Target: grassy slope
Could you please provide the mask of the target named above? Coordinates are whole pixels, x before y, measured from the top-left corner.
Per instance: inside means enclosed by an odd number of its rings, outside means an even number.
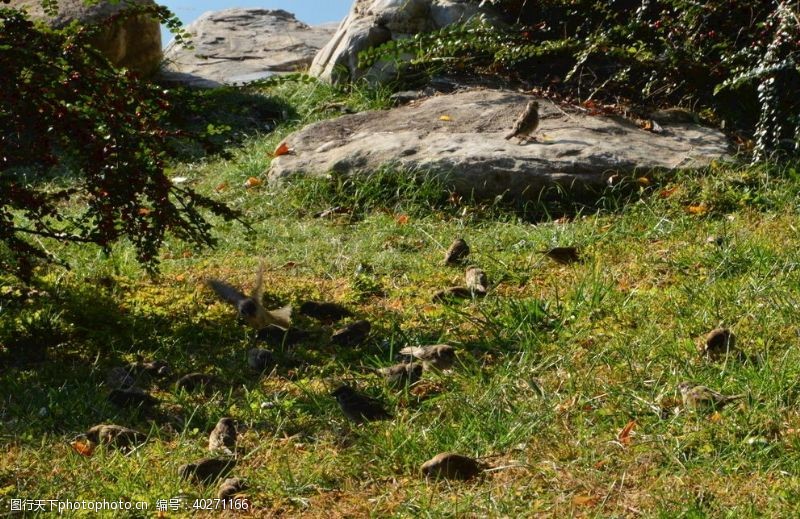
[[[249,480],[256,513],[314,516],[589,515],[795,515],[800,487],[797,321],[798,272],[797,173],[790,169],[715,167],[646,189],[625,204],[615,194],[564,219],[541,218],[545,208],[533,208],[534,220],[497,207],[439,200],[433,182],[418,187],[387,173],[355,186],[323,181],[296,183],[286,188],[241,188],[246,178],[263,174],[272,149],[293,125],[284,125],[272,136],[252,139],[229,160],[177,165],[175,171],[203,192],[213,192],[244,211],[253,228],[220,223],[218,249],[197,251],[177,242],[165,247],[161,278],[147,279],[124,246],[107,259],[91,248],[58,249],[75,267],[69,272],[54,268],[41,276],[37,292],[26,297],[5,288],[0,317],[5,340],[26,335],[33,344],[51,343],[50,362],[6,367],[0,371],[0,509],[7,510],[9,498],[157,500],[175,496],[214,497],[217,490],[179,482],[176,467],[203,455],[207,434],[220,416],[231,415],[241,422],[241,459],[235,473]],[[286,364],[270,377],[258,378],[244,371],[248,335],[201,282],[210,275],[249,287],[260,257],[266,262],[267,298],[275,306],[316,298],[343,301],[375,324],[371,342],[354,350],[338,350],[321,341],[278,352]],[[164,403],[157,421],[117,410],[105,402],[106,370],[138,355],[168,359],[178,372],[209,371],[231,383],[211,398],[175,393],[168,381],[150,388]],[[460,348],[460,366],[450,375],[425,374],[426,398],[390,390],[358,367],[389,365],[400,346],[446,341]],[[445,305],[429,302],[434,290],[462,282],[463,270],[440,265],[444,249],[455,236],[464,236],[473,248],[471,262],[482,266],[498,285],[486,299]],[[151,432],[151,442],[128,457],[100,449],[91,459],[77,456],[65,442],[90,424],[112,421]],[[360,427],[347,424],[328,393],[334,380],[348,380],[388,403],[396,419]],[[473,482],[428,484],[417,475],[420,463],[445,449],[485,458],[496,470]],[[688,378],[727,393],[748,393],[745,402],[711,417],[680,411],[676,384]],[[712,363],[697,357],[697,339],[720,323],[735,328],[742,349],[759,361]],[[324,115],[313,109],[329,101],[333,91],[289,84],[273,90],[309,121]],[[587,261],[573,266],[555,265],[535,251],[557,244],[582,246]],[[354,207],[355,215],[316,220],[312,214],[335,204]],[[384,99],[354,94],[344,99],[356,108],[383,105]],[[616,435],[631,420],[637,421],[630,445],[621,445]]]

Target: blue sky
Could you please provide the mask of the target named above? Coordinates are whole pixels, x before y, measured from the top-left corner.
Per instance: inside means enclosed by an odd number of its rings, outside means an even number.
[[[312,25],[332,21],[341,21],[348,12],[353,0],[214,0],[157,0],[160,4],[165,5],[178,16],[186,26],[207,11],[214,11],[237,7],[246,8],[282,9],[294,13],[299,20]],[[171,38],[168,32],[162,31],[163,43],[165,46]]]

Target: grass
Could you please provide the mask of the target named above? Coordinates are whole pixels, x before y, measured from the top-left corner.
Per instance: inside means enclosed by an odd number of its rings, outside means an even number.
[[[791,516],[798,514],[800,459],[800,359],[796,319],[800,281],[796,165],[717,166],[636,188],[633,193],[608,192],[591,205],[570,200],[517,208],[450,198],[434,178],[418,179],[387,169],[357,181],[342,178],[299,180],[285,186],[241,187],[249,176],[262,177],[269,163],[268,153],[294,128],[326,115],[323,107],[333,99],[360,109],[386,106],[386,95],[360,92],[345,94],[318,85],[286,83],[267,91],[298,114],[268,135],[254,135],[226,157],[174,164],[174,175],[242,210],[251,227],[218,221],[219,247],[201,251],[173,241],[163,249],[161,276],[149,279],[137,266],[131,249],[122,244],[108,258],[91,247],[52,247],[73,269],[42,268],[32,289],[7,278],[0,294],[0,343],[6,351],[0,371],[0,509],[8,511],[11,499],[132,500],[156,501],[182,495],[187,516],[195,498],[216,497],[216,487],[188,484],[176,478],[179,465],[203,457],[207,435],[221,416],[234,416],[240,423],[240,458],[234,474],[248,479],[255,516],[645,516],[654,517]],[[250,336],[204,285],[206,277],[218,277],[249,288],[260,261],[266,265],[266,300],[272,307],[316,298],[340,301],[374,323],[370,341],[356,349],[337,349],[321,339],[276,351],[282,365],[270,376],[253,376],[244,367]],[[168,359],[178,375],[198,370],[217,374],[226,384],[211,397],[175,392],[170,379],[148,388],[163,401],[156,416],[120,411],[106,402],[105,373],[137,356]],[[399,347],[448,341],[459,349],[459,365],[452,373],[425,373],[423,398],[409,390],[394,391],[362,368],[390,365]],[[469,261],[484,268],[495,286],[487,298],[444,305],[429,301],[435,290],[463,282],[463,269],[441,265],[444,250],[456,236],[464,236],[474,250]],[[100,448],[92,457],[79,457],[66,442],[95,423],[119,423],[150,433],[150,441],[130,455]],[[346,422],[328,391],[342,379],[383,400],[396,418],[359,427]],[[419,465],[442,450],[483,458],[493,469],[470,483],[427,483],[419,476]],[[712,415],[683,411],[676,385],[689,379],[726,393],[746,393],[745,401]],[[698,357],[696,343],[718,324],[733,327],[742,349],[755,360],[714,363]],[[579,245],[585,262],[562,267],[537,252],[553,245]],[[313,217],[333,205],[351,210],[329,218]],[[632,419],[636,423],[629,445],[617,436]],[[298,326],[331,331],[304,318]]]

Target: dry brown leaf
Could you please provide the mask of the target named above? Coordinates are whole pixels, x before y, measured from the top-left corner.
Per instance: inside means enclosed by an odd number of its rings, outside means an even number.
[[[251,188],[256,187],[262,184],[261,180],[255,177],[250,177],[245,181],[244,186],[246,188]]]
[[[151,210],[145,207],[142,207],[138,209],[138,214],[141,216],[146,216],[150,214]]]
[[[598,504],[599,500],[598,498],[587,494],[581,494],[573,496],[572,501],[573,505],[578,506],[594,506]]]
[[[400,225],[404,225],[408,223],[409,221],[409,216],[406,214],[400,214],[402,215],[397,215],[395,218],[396,223]]]
[[[709,416],[709,420],[713,423],[717,423],[721,421],[722,421],[722,416],[720,412],[719,411],[715,411],[714,413]]]
[[[93,453],[94,449],[93,445],[89,442],[77,441],[73,441],[70,445],[79,455],[87,457],[91,457]]]
[[[703,215],[708,212],[708,208],[702,204],[697,205],[690,205],[686,207],[687,213],[695,215]]]
[[[676,187],[665,189],[659,192],[659,197],[662,198],[667,198],[673,195],[678,189],[677,185]]]
[[[625,425],[618,435],[618,441],[622,444],[628,446],[632,441],[631,434],[636,425],[637,425],[635,420],[631,420]]]
[[[650,185],[651,184],[651,180],[649,178],[645,177],[637,177],[636,181],[640,186],[644,186],[645,187]]]
[[[227,182],[222,182],[215,187],[215,191],[220,192],[225,190],[228,186]]]
[[[273,157],[277,157],[286,154],[290,152],[290,148],[288,146],[285,142],[281,142],[275,150],[272,155]]]

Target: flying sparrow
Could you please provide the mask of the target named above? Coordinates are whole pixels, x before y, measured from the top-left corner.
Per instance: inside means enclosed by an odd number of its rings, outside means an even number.
[[[300,313],[319,320],[327,322],[335,322],[347,317],[352,317],[352,312],[343,306],[336,303],[326,302],[307,301],[302,303],[299,309]]]
[[[331,337],[331,342],[336,345],[341,346],[356,346],[365,341],[371,330],[371,324],[366,320],[360,320],[349,324],[335,331]]]
[[[576,247],[555,247],[548,250],[539,251],[544,254],[557,263],[562,264],[568,264],[581,261],[580,252]]]
[[[445,253],[445,258],[444,263],[447,265],[461,262],[470,254],[470,248],[464,239],[458,237],[450,246]]]
[[[222,451],[223,453],[233,455],[235,449],[237,438],[237,430],[233,419],[229,417],[224,417],[219,420],[217,424],[210,434],[208,444],[208,448],[210,452]]]
[[[536,101],[531,101],[526,106],[524,110],[515,122],[513,128],[505,137],[506,141],[514,137],[518,137],[521,142],[529,140],[536,140],[530,136],[537,130],[539,123],[539,103]]]
[[[423,371],[423,365],[418,363],[411,362],[409,363],[402,363],[387,367],[377,369],[376,371],[385,377],[386,381],[391,385],[397,387],[404,387],[415,383],[421,378]]]
[[[179,467],[179,474],[181,479],[190,480],[200,483],[210,483],[226,475],[236,465],[236,460],[231,458],[204,458],[192,463],[186,464]]]
[[[276,366],[277,363],[272,353],[267,350],[257,348],[253,348],[247,351],[247,362],[250,369],[259,372],[263,372],[271,369]]]
[[[146,442],[146,435],[138,431],[121,426],[112,424],[100,424],[90,428],[84,435],[88,440],[94,444],[104,444],[125,450],[142,443]]]
[[[744,394],[733,395],[729,396],[723,395],[707,387],[700,385],[696,385],[690,382],[683,382],[678,385],[685,408],[694,410],[706,408],[719,409],[731,402],[743,398]]]
[[[730,329],[724,328],[716,328],[708,333],[704,342],[700,348],[700,352],[711,359],[716,360],[723,358],[729,355],[737,356],[741,356],[741,352],[736,347],[736,338],[734,334]]]
[[[485,295],[488,289],[488,278],[485,271],[476,266],[469,266],[466,270],[465,274],[466,286],[473,294]]]
[[[469,480],[482,472],[485,467],[473,458],[453,453],[446,452],[438,454],[426,462],[421,467],[421,471],[426,478],[433,479],[450,479]]]
[[[235,495],[247,490],[248,486],[241,478],[226,478],[221,484],[218,491],[218,499],[225,500],[233,498]]]
[[[387,419],[391,419],[392,415],[385,410],[379,401],[365,395],[359,393],[347,385],[342,385],[335,389],[331,394],[337,401],[344,415],[350,420],[359,424],[369,421],[374,421]]]
[[[446,343],[426,346],[418,347],[405,347],[398,352],[402,355],[407,355],[421,360],[425,369],[435,368],[441,370],[451,369],[456,359],[455,349]]]
[[[249,297],[227,283],[214,279],[208,280],[208,284],[217,294],[222,299],[232,305],[237,309],[239,317],[252,328],[259,330],[271,325],[286,329],[290,327],[292,306],[287,306],[271,311],[265,310],[262,304],[263,288],[263,275],[264,267],[263,262],[259,268],[254,289]]]

